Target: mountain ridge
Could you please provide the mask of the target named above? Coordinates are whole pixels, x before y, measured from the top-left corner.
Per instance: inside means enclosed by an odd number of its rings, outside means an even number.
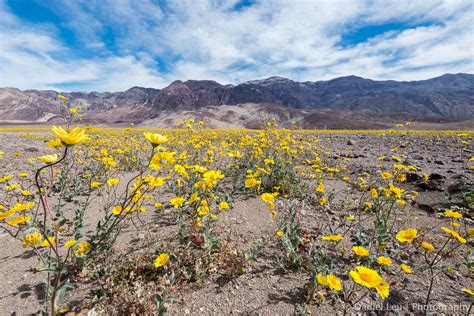
[[[235,85],[223,85],[213,80],[176,80],[166,87],[159,89],[134,86],[123,92],[57,92],[53,90],[22,90],[15,88],[0,88],[0,120],[25,120],[36,121],[48,113],[59,114],[60,110],[57,94],[62,94],[68,97],[87,114],[91,116],[105,114],[124,118],[128,115],[144,119],[156,117],[163,111],[177,111],[197,109],[208,106],[236,105],[249,103],[254,104],[270,104],[283,107],[305,110],[324,109],[359,111],[367,111],[375,113],[404,113],[420,116],[441,116],[457,118],[474,118],[474,74],[446,74],[430,79],[414,81],[374,80],[351,75],[324,81],[313,81],[299,82],[277,76],[249,81]]]

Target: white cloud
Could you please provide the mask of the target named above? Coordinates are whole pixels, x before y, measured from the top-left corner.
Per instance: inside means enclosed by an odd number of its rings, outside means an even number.
[[[22,26],[21,22],[16,19],[4,10],[0,15],[4,19],[1,25],[0,32],[0,86],[10,86],[22,89],[43,89],[70,90],[69,86],[63,87],[63,83],[81,90],[122,91],[136,85],[148,87],[165,85],[166,83],[145,58],[139,59],[133,56],[108,56],[100,58],[68,58],[70,50],[49,34],[35,29]],[[95,45],[102,46],[96,42]]]
[[[161,87],[176,79],[213,79],[225,84],[278,75],[301,81],[324,80],[352,74],[374,79],[418,80],[455,72],[474,72],[473,5],[471,1],[448,0],[444,1],[372,1],[334,0],[307,2],[263,0],[240,11],[231,10],[236,2],[232,0],[172,1],[160,6],[149,0],[104,0],[85,2],[50,2],[50,6],[69,21],[67,25],[87,49],[98,54],[91,57],[75,57],[75,52],[62,43],[56,30],[49,25],[26,25],[15,17],[0,3],[0,65],[1,69],[0,86],[15,86],[21,88],[58,88],[60,83],[77,83],[77,87],[86,90],[112,91],[123,90],[135,85]],[[404,23],[413,27],[403,31],[387,32],[355,45],[343,47],[339,44],[342,34],[373,24],[377,24]],[[111,28],[114,32],[113,48],[108,47],[103,35]]]

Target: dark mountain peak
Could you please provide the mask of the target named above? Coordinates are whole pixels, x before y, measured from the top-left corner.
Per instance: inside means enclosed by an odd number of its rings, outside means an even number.
[[[438,86],[442,85],[449,86],[468,86],[466,85],[472,86],[474,83],[474,75],[472,74],[463,73],[459,73],[457,74],[445,74],[441,76],[425,80],[417,81],[418,84],[435,84]]]
[[[180,80],[176,80],[174,81],[171,83],[170,83],[168,87],[164,88],[165,89],[169,87],[176,86],[180,86],[184,85],[184,82]]]
[[[326,82],[336,83],[340,83],[359,82],[373,82],[373,80],[353,75],[349,75],[351,76],[347,76],[339,77],[328,81]]]
[[[282,77],[278,76],[271,76],[273,77],[265,78],[267,79],[254,80],[246,82],[245,84],[249,84],[266,86],[270,85],[279,84],[294,83],[293,81],[287,78]]]
[[[442,75],[438,77],[433,78],[433,79],[442,78],[461,78],[469,80],[473,80],[474,78],[474,74],[463,73],[459,73],[455,74],[448,73],[443,75]]]
[[[166,93],[171,93],[175,94],[182,93],[187,93],[191,92],[191,90],[184,82],[180,80],[175,80],[177,81],[174,81],[168,86],[161,90],[161,92]]]
[[[148,89],[150,88],[138,87],[140,86],[135,86],[133,87],[132,87],[125,91],[123,92],[135,92],[139,91],[142,92],[147,90]]]
[[[217,82],[213,80],[188,80],[183,83],[192,90],[194,91],[198,90],[209,89],[223,88],[224,86]]]

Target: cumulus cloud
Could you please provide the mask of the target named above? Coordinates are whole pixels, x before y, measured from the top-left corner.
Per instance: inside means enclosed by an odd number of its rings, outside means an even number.
[[[224,83],[235,83],[277,75],[300,81],[325,80],[340,76],[355,75],[375,79],[413,80],[425,79],[447,73],[474,72],[473,21],[473,4],[470,0],[403,1],[308,1],[262,0],[240,8],[237,0],[169,1],[134,0],[80,1],[48,1],[46,5],[64,18],[64,26],[75,34],[76,45],[72,47],[61,38],[54,24],[27,23],[10,11],[6,3],[0,4],[0,64],[1,70],[0,85],[24,88],[54,88],[108,91],[123,90],[135,85],[155,87],[162,87],[177,79],[211,79]],[[398,25],[379,34],[372,34],[353,44],[344,44],[343,39],[363,28],[377,27],[381,25]]]

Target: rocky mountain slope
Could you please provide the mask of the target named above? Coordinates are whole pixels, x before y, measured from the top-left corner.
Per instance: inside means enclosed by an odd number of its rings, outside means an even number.
[[[202,80],[175,81],[163,89],[134,87],[126,91],[113,93],[83,92],[61,93],[72,99],[74,106],[80,106],[86,117],[106,120],[143,120],[157,118],[164,111],[195,111],[205,107],[246,104],[265,104],[300,111],[300,115],[314,111],[331,110],[347,110],[353,115],[360,112],[385,114],[402,113],[419,116],[439,116],[470,119],[474,117],[474,74],[447,74],[439,77],[427,80],[406,82],[390,81],[375,81],[354,76],[342,77],[327,81],[309,82],[296,82],[285,78],[277,77],[251,81],[237,85],[222,85],[214,81]],[[0,120],[46,121],[61,111],[56,91],[20,90],[13,88],[0,88]]]

